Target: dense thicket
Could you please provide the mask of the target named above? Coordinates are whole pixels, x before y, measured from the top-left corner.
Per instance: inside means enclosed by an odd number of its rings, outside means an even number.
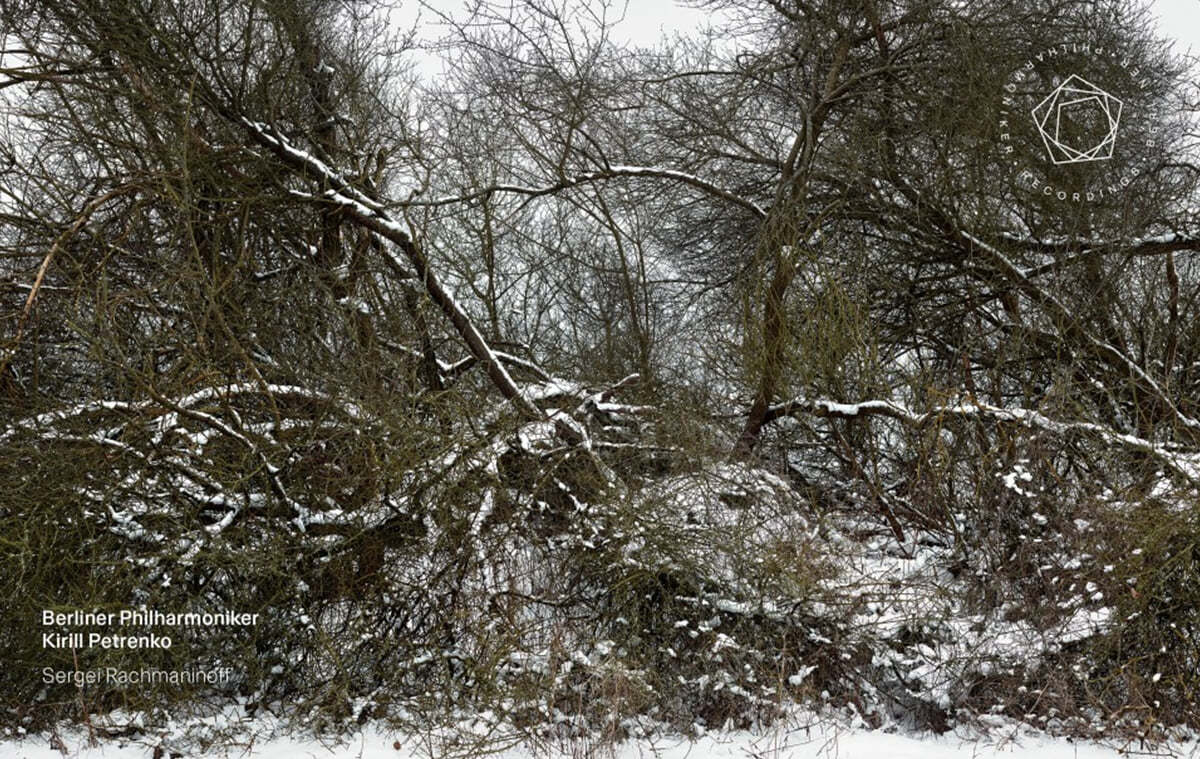
[[[1200,284],[1190,68],[1153,35],[1142,4],[1124,1],[712,0],[709,33],[632,51],[609,39],[619,9],[600,3],[482,3],[444,20],[447,75],[420,82],[382,4],[317,0],[2,0],[0,255],[0,724],[25,727],[112,710],[176,709],[237,698],[327,726],[378,716],[486,710],[511,723],[626,732],[642,718],[686,726],[770,718],[788,700],[822,699],[876,721],[900,717],[938,728],[991,711],[1072,730],[1197,722],[1196,483],[1200,475]],[[180,631],[171,652],[46,650],[40,611],[144,606],[167,611],[258,611],[258,627]],[[1029,112],[1073,73],[1121,100],[1118,118],[1085,91],[1055,123],[1055,139],[1096,144],[1115,129],[1111,160],[1054,164]],[[40,670],[153,665],[165,668],[231,666],[237,675],[219,687],[46,686]]]

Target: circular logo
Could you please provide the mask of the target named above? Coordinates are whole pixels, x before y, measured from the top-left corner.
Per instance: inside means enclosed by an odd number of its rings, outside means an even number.
[[[1136,178],[1134,154],[1122,155],[1123,137],[1128,130],[1130,115],[1125,89],[1132,90],[1128,62],[1093,41],[1053,45],[1029,57],[1008,76],[1003,86],[999,122],[999,137],[1002,154],[1012,162],[1018,187],[1042,199],[1073,203],[1096,203],[1124,191]]]

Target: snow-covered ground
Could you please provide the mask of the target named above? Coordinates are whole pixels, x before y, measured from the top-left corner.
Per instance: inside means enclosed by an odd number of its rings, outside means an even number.
[[[492,759],[518,759],[522,757],[562,757],[630,759],[952,759],[996,757],[1006,759],[1115,759],[1133,756],[1198,756],[1200,749],[1194,741],[1151,747],[1136,743],[1104,745],[1036,734],[1016,728],[996,731],[985,737],[952,733],[942,736],[906,734],[835,726],[827,722],[760,733],[712,733],[693,741],[682,738],[643,739],[613,746],[601,743],[564,741],[556,743],[517,746],[495,753],[480,753]],[[354,759],[421,759],[462,754],[432,745],[427,738],[402,736],[369,729],[352,740],[337,744],[293,737],[279,737],[243,742],[225,748],[208,750],[192,749],[179,756],[244,757],[248,759],[320,759],[324,757]],[[111,740],[89,748],[85,734],[64,735],[57,746],[45,737],[0,742],[0,756],[9,759],[63,759],[70,756],[85,759],[146,759],[153,756],[152,745]],[[173,755],[169,750],[162,755],[166,759]]]

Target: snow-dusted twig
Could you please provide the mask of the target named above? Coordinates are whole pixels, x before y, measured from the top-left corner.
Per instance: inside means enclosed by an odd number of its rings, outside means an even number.
[[[796,399],[771,407],[768,411],[769,418],[773,419],[788,415],[805,414],[821,417],[850,418],[873,416],[883,416],[897,420],[908,426],[919,428],[933,422],[952,417],[989,419],[996,422],[1010,423],[1058,434],[1085,434],[1109,444],[1152,455],[1192,482],[1200,482],[1200,453],[1189,453],[1169,448],[1150,440],[1114,430],[1096,423],[1058,421],[1033,410],[1021,408],[1004,408],[978,402],[935,407],[927,411],[921,412],[889,400],[874,400],[851,404],[822,399]]]
[[[471,202],[499,193],[516,194],[531,198],[553,194],[580,185],[622,178],[650,178],[674,181],[690,186],[749,211],[759,218],[766,218],[767,213],[761,206],[746,198],[713,182],[689,173],[661,167],[629,166],[611,166],[597,171],[587,172],[564,178],[552,184],[534,187],[512,184],[497,184],[459,195],[430,199],[411,199],[399,204],[404,207],[433,207]]]

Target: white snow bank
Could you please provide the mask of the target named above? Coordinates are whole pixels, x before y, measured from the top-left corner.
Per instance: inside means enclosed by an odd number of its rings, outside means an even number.
[[[1015,729],[1003,730],[986,739],[971,739],[956,735],[900,734],[821,724],[756,733],[710,733],[693,742],[682,738],[647,738],[622,744],[612,754],[596,744],[563,742],[558,746],[539,743],[536,748],[516,747],[489,755],[495,759],[520,759],[525,757],[614,756],[619,759],[735,759],[750,757],[765,759],[959,759],[995,757],[1007,759],[1115,759],[1148,750],[1137,745],[1102,745],[1026,733]],[[325,745],[318,741],[293,738],[276,738],[199,754],[189,752],[188,756],[244,757],[248,759],[344,759],[426,759],[431,746],[421,737],[405,738],[370,730],[342,745]],[[0,741],[0,755],[14,759],[147,759],[153,750],[145,745],[108,743],[91,749],[80,735],[66,738],[66,754],[39,738],[20,742]],[[1187,747],[1175,744],[1150,752],[1158,756],[1187,755]]]

